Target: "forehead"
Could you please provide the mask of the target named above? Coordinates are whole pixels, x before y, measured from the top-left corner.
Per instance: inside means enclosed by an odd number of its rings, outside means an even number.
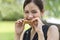
[[[32,2],[30,3],[25,6],[25,10],[38,10],[39,9],[37,5]]]

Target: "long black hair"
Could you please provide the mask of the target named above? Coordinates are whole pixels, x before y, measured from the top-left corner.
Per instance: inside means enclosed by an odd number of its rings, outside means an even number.
[[[23,9],[24,11],[25,6],[30,3],[32,2],[36,4],[42,13],[44,6],[43,8],[43,4],[42,0],[25,0],[24,2]]]

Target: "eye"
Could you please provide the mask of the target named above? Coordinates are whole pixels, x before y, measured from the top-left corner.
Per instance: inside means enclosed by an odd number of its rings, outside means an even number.
[[[29,11],[25,11],[25,13],[29,13]]]
[[[35,14],[36,13],[38,12],[34,10],[30,11]]]

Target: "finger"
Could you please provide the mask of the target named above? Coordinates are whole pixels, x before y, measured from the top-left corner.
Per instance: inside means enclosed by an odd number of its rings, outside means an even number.
[[[20,23],[20,20],[22,19],[20,19],[16,21],[16,23]]]
[[[24,19],[20,19],[16,22],[20,23],[24,23],[23,22]]]
[[[21,19],[23,23],[24,20],[25,19]]]
[[[33,28],[36,29],[37,26],[33,24]]]
[[[35,18],[31,20],[33,21],[31,22],[38,21],[38,18]]]
[[[17,20],[15,24],[16,26],[21,25],[22,25],[22,20],[20,19],[18,20]]]

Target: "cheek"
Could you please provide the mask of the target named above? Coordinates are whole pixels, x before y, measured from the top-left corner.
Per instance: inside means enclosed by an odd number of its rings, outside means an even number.
[[[40,13],[37,13],[33,16],[36,17],[40,17]]]
[[[25,13],[24,14],[24,18],[26,18],[27,17]]]
[[[28,18],[29,14],[24,14],[24,18]]]

